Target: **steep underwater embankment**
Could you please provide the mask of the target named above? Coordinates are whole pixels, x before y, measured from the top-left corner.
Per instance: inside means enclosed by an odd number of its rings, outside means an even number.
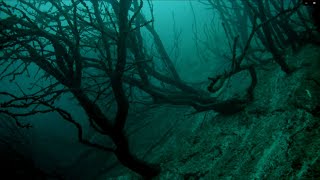
[[[298,68],[293,74],[287,75],[281,71],[278,65],[271,63],[257,69],[258,83],[254,93],[255,99],[244,111],[231,116],[225,116],[209,113],[205,115],[199,114],[186,118],[184,128],[189,124],[190,130],[178,131],[180,124],[167,140],[162,142],[147,156],[155,162],[161,162],[162,172],[158,179],[260,179],[275,179],[300,178],[307,179],[320,177],[320,117],[319,113],[320,97],[320,55],[319,48],[308,45],[296,54],[288,54],[287,59],[289,64]],[[167,118],[162,114],[162,119],[170,118],[171,114],[167,112]],[[175,115],[182,111],[188,112],[180,107]],[[192,127],[190,121],[194,122]]]

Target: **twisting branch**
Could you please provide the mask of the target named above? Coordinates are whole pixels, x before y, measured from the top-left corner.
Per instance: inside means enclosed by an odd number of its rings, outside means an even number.
[[[140,0],[140,4],[138,8],[131,18],[130,17],[129,24],[130,29],[135,18],[137,18],[137,16],[140,12],[143,7],[143,0]]]

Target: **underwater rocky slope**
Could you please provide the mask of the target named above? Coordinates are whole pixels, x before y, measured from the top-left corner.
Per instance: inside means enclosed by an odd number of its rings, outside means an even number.
[[[166,112],[154,111],[153,115],[163,119],[170,119],[174,115],[181,127],[185,126],[186,130],[182,131],[176,130],[151,153],[146,157],[155,162],[161,162],[162,174],[156,179],[289,179],[312,179],[320,177],[320,113],[319,109],[320,103],[320,87],[319,83],[320,77],[320,57],[319,48],[309,45],[296,53],[287,55],[287,61],[298,69],[290,75],[284,74],[276,64],[270,63],[262,68],[257,68],[257,75],[259,79],[254,95],[254,100],[244,111],[228,116],[207,113],[197,114],[189,116],[182,116],[190,112],[188,108],[177,109],[170,107],[162,109]],[[120,179],[136,179],[137,177],[129,175],[123,175]]]

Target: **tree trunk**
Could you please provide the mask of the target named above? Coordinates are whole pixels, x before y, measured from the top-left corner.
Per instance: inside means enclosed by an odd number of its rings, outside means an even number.
[[[156,176],[160,173],[160,168],[156,166],[153,166],[147,163],[142,160],[140,160],[131,153],[129,147],[127,138],[122,130],[116,128],[112,125],[110,120],[103,114],[99,106],[96,104],[85,95],[83,91],[79,90],[74,90],[73,93],[89,117],[104,131],[106,135],[110,136],[116,146],[114,153],[121,164],[135,172],[139,174],[146,179],[150,179]]]

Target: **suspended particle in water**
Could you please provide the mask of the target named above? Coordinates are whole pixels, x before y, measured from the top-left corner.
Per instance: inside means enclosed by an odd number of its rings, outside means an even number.
[[[320,2],[317,0],[302,0],[304,5],[311,6],[320,4]]]

